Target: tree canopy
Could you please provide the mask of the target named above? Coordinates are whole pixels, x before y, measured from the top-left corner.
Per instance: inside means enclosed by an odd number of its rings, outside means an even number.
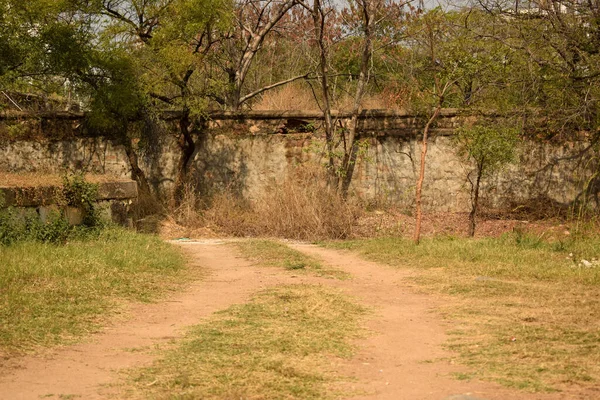
[[[552,0],[520,2],[482,0],[462,9],[424,9],[422,2],[382,0],[348,0],[344,3],[315,0],[0,0],[0,108],[26,110],[30,105],[22,99],[36,99],[47,108],[88,110],[88,122],[120,138],[123,145],[132,146],[126,132],[130,123],[167,110],[177,115],[178,132],[174,134],[181,151],[176,187],[182,186],[202,128],[200,117],[212,110],[243,110],[261,106],[261,102],[277,93],[310,99],[303,106],[321,110],[329,120],[333,109],[346,109],[355,115],[365,108],[394,108],[412,111],[435,123],[435,111],[447,106],[474,113],[497,113],[520,119],[524,135],[542,139],[568,139],[583,132],[596,140],[600,119],[600,31],[598,3],[573,0]],[[346,177],[351,176],[355,146],[356,121],[338,138],[333,120],[328,121],[329,169]],[[333,142],[344,144],[339,163],[333,159]],[[291,95],[282,89],[291,84]]]

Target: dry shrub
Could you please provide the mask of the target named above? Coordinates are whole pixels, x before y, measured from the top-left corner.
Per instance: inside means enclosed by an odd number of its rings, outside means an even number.
[[[187,236],[188,228],[196,228],[202,224],[202,218],[199,212],[202,206],[201,198],[193,185],[188,183],[184,187],[182,191],[182,199],[179,205],[174,208],[165,201],[158,198],[158,195],[140,191],[137,202],[134,206],[133,210],[138,231],[149,233],[158,233],[163,234],[165,224],[168,232],[174,230],[178,232],[178,236]]]
[[[236,236],[256,236],[260,235],[261,231],[258,221],[258,216],[254,211],[251,203],[241,198],[237,194],[232,191],[227,190],[213,196],[210,205],[204,212],[204,224],[208,228],[224,234]]]
[[[198,226],[202,221],[199,211],[202,207],[202,201],[200,196],[194,185],[190,183],[186,183],[183,188],[181,194],[181,200],[179,204],[176,208],[172,209],[169,216],[179,225],[188,226]]]
[[[307,85],[301,82],[295,82],[270,91],[265,92],[257,103],[253,104],[253,110],[296,110],[319,111],[320,109],[312,91]],[[384,90],[382,93],[369,94],[365,95],[362,101],[362,109],[380,109],[397,110],[403,105],[396,92],[390,93]],[[354,93],[349,92],[341,95],[334,99],[333,108],[348,112],[353,109],[354,101]]]
[[[302,240],[341,239],[350,237],[361,213],[360,206],[351,202],[342,200],[336,193],[326,187],[322,169],[315,167],[299,167],[281,184],[271,184],[260,199],[252,202],[241,200],[228,193],[223,193],[214,198],[211,206],[203,215],[209,227],[219,230],[226,234],[238,236],[271,236]]]
[[[341,239],[349,237],[360,213],[359,207],[347,201],[343,201],[336,193],[325,186],[325,179],[321,169],[309,168],[298,168],[294,173],[291,178],[286,180],[283,185],[273,185],[266,193],[262,201],[258,202],[254,207],[265,227],[265,231],[274,236],[308,240],[327,239]]]
[[[135,218],[138,219],[144,218],[151,215],[163,214],[165,211],[165,207],[155,195],[146,192],[142,190],[138,190],[138,199],[132,207],[134,214]]]
[[[258,110],[317,110],[319,109],[311,90],[304,84],[298,82],[285,85],[278,89],[267,91],[256,104],[253,105],[253,109]]]

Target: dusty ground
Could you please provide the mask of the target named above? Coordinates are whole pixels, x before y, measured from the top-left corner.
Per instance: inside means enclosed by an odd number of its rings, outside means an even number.
[[[503,234],[518,231],[542,237],[547,240],[563,240],[572,234],[577,226],[577,221],[566,222],[565,218],[560,218],[556,212],[542,218],[538,215],[511,213],[513,214],[490,213],[481,215],[477,220],[476,237],[497,237]],[[353,233],[356,238],[371,238],[375,236],[402,236],[412,238],[415,227],[415,217],[398,210],[391,209],[384,211],[373,211],[362,214]],[[422,228],[422,236],[431,237],[439,235],[450,235],[466,237],[468,230],[468,213],[464,212],[454,213],[427,213],[423,215]],[[597,224],[590,223],[588,228],[597,231]]]
[[[450,362],[452,355],[442,349],[445,327],[434,311],[437,300],[433,297],[416,293],[405,280],[407,273],[364,261],[349,253],[324,249],[305,244],[291,244],[294,248],[319,257],[326,263],[349,272],[354,278],[344,281],[295,275],[286,271],[260,267],[238,257],[232,247],[218,240],[181,243],[193,267],[206,273],[206,278],[191,284],[183,291],[155,304],[133,305],[111,326],[83,343],[9,361],[0,366],[0,399],[72,398],[93,399],[122,399],[119,370],[151,363],[153,355],[151,350],[182,334],[185,327],[195,324],[214,312],[245,301],[255,292],[273,285],[304,282],[336,286],[374,310],[367,323],[370,334],[357,342],[358,352],[352,360],[331,360],[340,373],[357,378],[343,384],[361,394],[354,399],[545,399],[578,398],[571,394],[536,395],[511,391],[489,383],[454,380],[450,374],[461,370]]]

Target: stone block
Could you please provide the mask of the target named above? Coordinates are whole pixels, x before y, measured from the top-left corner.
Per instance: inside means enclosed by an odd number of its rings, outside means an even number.
[[[138,196],[137,182],[133,181],[120,181],[118,182],[108,182],[99,184],[98,189],[98,200],[113,200],[136,199]]]

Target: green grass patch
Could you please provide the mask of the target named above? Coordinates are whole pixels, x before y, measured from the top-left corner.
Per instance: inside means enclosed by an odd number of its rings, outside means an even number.
[[[177,249],[153,236],[137,234],[126,230],[111,228],[98,233],[93,240],[75,240],[63,245],[35,242],[18,242],[10,246],[0,246],[0,349],[7,351],[29,350],[40,345],[45,346],[68,342],[96,329],[106,315],[117,308],[120,300],[141,301],[151,300],[183,279],[181,272],[184,267],[184,258]]]
[[[359,336],[359,320],[365,310],[336,291],[319,286],[301,285],[287,285],[264,291],[255,296],[250,303],[234,306],[216,314],[208,321],[190,329],[185,338],[175,343],[172,348],[162,351],[162,357],[150,367],[131,371],[136,397],[174,399],[318,399],[336,398],[339,394],[330,389],[330,384],[343,378],[331,371],[330,356],[349,357],[353,350],[350,340]]]
[[[251,239],[238,242],[234,244],[241,252],[243,256],[265,266],[282,268],[293,271],[297,273],[305,273],[320,276],[341,279],[346,279],[351,276],[347,273],[340,270],[324,266],[317,259],[289,247],[282,243],[276,241],[260,239]]]
[[[600,380],[600,265],[587,266],[581,262],[600,258],[600,239],[593,237],[581,238],[560,242],[546,242],[537,237],[517,233],[499,238],[472,239],[441,237],[424,239],[418,247],[409,239],[391,238],[328,243],[329,247],[354,250],[369,259],[402,268],[418,271],[414,280],[425,290],[446,295],[445,305],[441,310],[454,324],[448,346],[458,353],[462,362],[472,367],[472,374],[480,378],[499,382],[504,385],[534,391],[553,391],[570,384],[597,385]]]

